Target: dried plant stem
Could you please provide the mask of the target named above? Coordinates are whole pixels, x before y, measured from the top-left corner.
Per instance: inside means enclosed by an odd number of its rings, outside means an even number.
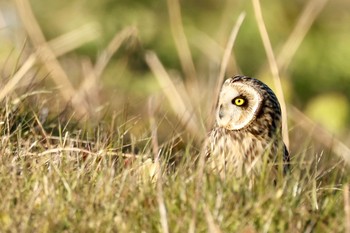
[[[163,195],[162,184],[161,173],[157,180],[157,197],[159,208],[161,222],[163,233],[169,233],[169,229],[167,219],[167,213],[165,204]],[[158,173],[160,173],[162,169],[158,169]]]
[[[204,180],[203,181],[204,176],[206,161],[206,150],[208,143],[208,138],[206,138],[204,142],[200,151],[198,163],[198,167],[197,167],[195,179],[196,179],[195,198],[197,201],[202,199],[203,190]],[[193,215],[191,220],[190,223],[188,233],[195,233],[196,231],[197,213],[199,209],[199,202],[193,202],[192,207],[192,211]]]
[[[224,48],[214,39],[207,34],[200,30],[194,28],[193,30],[195,31],[194,35],[190,38],[190,43],[198,49],[205,55],[208,60],[213,62],[214,64],[218,64],[220,63],[224,53]],[[202,41],[199,44],[198,41]]]
[[[137,29],[134,27],[126,27],[115,35],[106,48],[101,54],[98,58],[94,70],[95,68],[95,73],[98,78],[100,76],[107,65],[112,56],[116,53],[124,41],[131,37],[135,37],[137,34]]]
[[[349,201],[350,195],[349,190],[349,186],[347,183],[345,186],[344,184],[343,191],[344,204],[345,220],[345,231],[346,233],[350,233],[350,199]]]
[[[73,100],[78,103],[86,101],[88,103],[88,107],[90,117],[96,117],[97,111],[99,104],[98,97],[99,89],[98,81],[100,78],[108,63],[112,57],[117,51],[120,47],[124,41],[131,37],[134,37],[137,33],[136,28],[132,27],[127,27],[121,31],[116,34],[107,47],[101,54],[98,58],[94,68],[90,61],[86,59],[82,64],[85,78],[80,85],[78,90]]]
[[[163,183],[162,174],[162,166],[161,168],[160,163],[159,156],[161,151],[159,149],[157,133],[157,129],[156,122],[154,117],[155,107],[154,99],[150,98],[152,99],[149,99],[149,106],[148,110],[149,114],[150,122],[152,146],[154,155],[154,162],[157,168],[158,168],[156,172],[157,172],[156,176],[157,180],[157,198],[159,210],[161,226],[162,226],[163,233],[168,233],[169,231],[168,223],[167,218],[167,212],[165,203],[164,199],[162,183]]]
[[[100,102],[99,101],[99,91],[100,85],[98,85],[98,77],[95,72],[94,67],[90,59],[82,59],[81,65],[84,79],[77,89],[78,89],[76,94],[74,97],[73,101],[80,103],[79,102],[87,101],[88,105],[89,116],[92,117],[96,117],[96,115],[99,111]]]
[[[51,40],[47,43],[49,48],[53,51],[55,57],[59,57],[65,54],[78,48],[84,44],[92,41],[98,38],[99,34],[98,27],[99,26],[94,23],[88,23],[72,31],[66,33],[55,38]]]
[[[347,146],[337,139],[331,134],[320,126],[315,123],[295,107],[289,108],[290,118],[306,131],[308,131],[313,130],[314,132],[312,135],[315,139],[324,145],[328,148],[332,150],[335,154],[344,159],[345,162],[350,165],[350,150]]]
[[[79,47],[83,44],[95,39],[96,35],[93,25],[89,24],[82,27],[71,32],[69,32],[52,40],[48,42],[48,46],[52,49],[56,57],[61,56]],[[38,62],[37,53],[32,53],[21,66],[7,83],[3,87],[0,92],[0,101],[2,101],[7,95],[13,91],[20,81],[24,78],[26,73]]]
[[[158,153],[159,155],[159,149],[157,133],[157,128],[155,119],[154,115],[155,109],[155,97],[151,97],[149,98],[148,107],[149,119],[150,123],[151,135],[151,139],[152,147],[154,155],[154,160],[157,161],[159,160]]]
[[[4,86],[1,90],[0,93],[0,101],[1,101],[13,90],[14,90],[16,86],[21,80],[24,76],[32,67],[35,63],[36,62],[36,58],[35,54],[33,54],[29,56],[29,57],[20,68],[13,76]]]
[[[34,46],[37,48],[38,52],[39,59],[45,64],[49,71],[52,71],[52,76],[57,85],[63,85],[65,88],[62,89],[63,96],[67,101],[71,99],[75,91],[65,72],[64,72],[56,59],[56,57],[52,50],[50,49],[42,32],[38,23],[33,13],[30,5],[28,0],[15,0],[19,14],[22,20],[22,22]]]
[[[280,72],[283,73],[288,67],[292,59],[304,38],[306,34],[309,30],[314,21],[322,10],[328,1],[329,0],[310,0],[304,8],[299,18],[297,23],[292,32],[283,46],[280,52],[277,57],[277,64]]]
[[[195,116],[192,109],[189,105],[191,103],[186,104],[173,83],[170,77],[163,66],[154,52],[148,52],[145,58],[148,65],[154,74],[157,79],[160,86],[163,92],[169,101],[172,108],[179,118],[181,122],[191,133],[199,138],[203,136],[201,129],[198,125],[198,121]]]
[[[214,219],[208,207],[206,205],[204,208],[204,211],[206,219],[208,226],[208,232],[211,233],[221,233],[221,231],[218,225],[216,224]]]
[[[75,152],[82,153],[90,155],[92,155],[96,156],[97,154],[85,149],[78,148],[72,147],[70,148],[66,147],[64,148],[61,147],[52,149],[45,150],[45,151],[40,153],[36,153],[36,155],[41,156],[49,155],[52,154],[56,154],[64,152]]]
[[[244,20],[246,14],[245,15],[245,12],[241,13],[237,19],[237,20],[231,31],[230,36],[225,48],[222,60],[220,67],[220,70],[217,82],[216,89],[216,97],[219,94],[221,85],[223,82],[225,74],[228,64],[231,53],[240,28]]]
[[[282,132],[284,141],[287,147],[289,147],[289,138],[288,131],[287,116],[287,112],[286,105],[284,97],[277,64],[273,51],[271,44],[265,24],[263,18],[260,4],[260,0],[252,0],[256,19],[257,23],[263,43],[267,57],[269,65],[273,78],[276,90],[277,96],[281,105],[282,115]]]
[[[179,0],[167,0],[170,21],[170,25],[173,36],[177,50],[179,55],[182,68],[185,74],[189,79],[192,83],[197,85],[197,76],[196,71],[192,57],[191,51],[184,31],[181,15],[181,12]]]
[[[51,72],[51,76],[54,82],[59,86],[64,86],[60,90],[63,98],[67,102],[71,101],[76,92],[63,68],[62,68],[55,55],[53,51],[49,46],[32,11],[31,7],[28,0],[15,0],[19,14],[22,20],[22,22],[34,46],[36,47],[38,59],[44,64],[47,70]],[[87,112],[87,108],[86,103],[72,103],[76,111],[79,115],[85,115]]]

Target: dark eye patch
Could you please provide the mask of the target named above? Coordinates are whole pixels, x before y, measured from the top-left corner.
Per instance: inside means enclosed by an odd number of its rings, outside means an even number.
[[[246,107],[248,103],[248,101],[246,97],[243,96],[239,96],[231,100],[231,102],[232,104],[237,106],[240,107]]]

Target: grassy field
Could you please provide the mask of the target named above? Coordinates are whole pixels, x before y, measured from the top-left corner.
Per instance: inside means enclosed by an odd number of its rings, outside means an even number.
[[[308,143],[292,156],[292,171],[280,184],[276,185],[262,174],[252,188],[248,187],[249,180],[245,178],[223,180],[211,172],[209,167],[195,163],[199,155],[198,150],[188,141],[181,150],[174,151],[176,141],[159,145],[160,160],[153,160],[153,137],[134,139],[147,142],[138,155],[121,151],[127,144],[122,140],[124,133],[119,127],[111,128],[108,121],[89,133],[81,130],[77,127],[69,130],[57,121],[57,137],[51,128],[45,128],[34,113],[18,118],[19,111],[11,112],[21,107],[8,104],[2,113],[1,138],[0,193],[1,197],[0,232],[343,232],[348,228],[349,216],[349,170],[342,160],[327,152],[318,155]]]
[[[0,112],[0,232],[208,232],[212,233],[223,232],[350,232],[350,151],[348,146],[350,138],[349,78],[348,63],[348,18],[344,13],[350,6],[345,0],[334,3],[323,0],[283,4],[276,1],[227,1],[223,3],[207,0],[200,7],[193,1],[168,0],[158,4],[150,1],[102,1],[98,3],[79,1],[53,1],[44,7],[41,1],[14,0],[0,2],[0,61],[1,65]],[[291,172],[275,185],[263,171],[251,188],[247,177],[222,179],[210,169],[201,156],[202,143],[213,122],[213,108],[219,87],[223,79],[238,73],[255,76],[269,84],[277,94],[284,112],[284,138],[291,152]]]

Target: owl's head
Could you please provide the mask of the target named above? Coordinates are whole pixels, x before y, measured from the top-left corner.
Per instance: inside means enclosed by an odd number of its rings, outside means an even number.
[[[250,125],[261,118],[265,118],[273,123],[274,120],[279,120],[281,113],[280,107],[277,99],[274,93],[267,85],[256,79],[245,76],[235,76],[235,77],[227,79],[224,83],[221,90],[217,107],[216,118],[216,122],[219,127],[225,128],[228,130],[240,130]]]

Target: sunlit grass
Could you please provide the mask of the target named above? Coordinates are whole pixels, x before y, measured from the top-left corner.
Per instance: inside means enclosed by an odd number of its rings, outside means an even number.
[[[276,186],[265,172],[251,185],[248,177],[222,179],[212,171],[201,156],[203,140],[212,125],[212,113],[218,90],[227,72],[239,73],[239,65],[258,72],[255,77],[265,79],[274,74],[276,86],[272,85],[281,97],[286,94],[279,83],[279,73],[282,80],[292,83],[293,75],[289,73],[289,66],[311,27],[328,1],[311,0],[303,6],[290,33],[281,44],[280,53],[269,40],[278,37],[264,21],[269,17],[255,0],[252,9],[233,14],[230,9],[236,4],[226,3],[232,7],[222,12],[222,21],[217,30],[231,29],[217,37],[208,35],[199,28],[194,29],[183,24],[182,1],[164,1],[168,5],[169,25],[158,30],[169,34],[166,41],[158,38],[155,26],[150,31],[157,42],[146,41],[144,35],[146,29],[136,25],[126,25],[113,31],[114,36],[95,57],[86,57],[71,53],[85,43],[102,39],[101,25],[94,22],[47,41],[37,16],[26,0],[15,0],[16,8],[29,38],[1,69],[3,76],[0,96],[0,232],[232,232],[350,232],[349,173],[347,164],[350,160],[349,147],[307,117],[287,100],[280,103],[288,110],[284,117],[290,120],[289,129],[283,128],[290,135],[291,171]],[[254,54],[239,53],[247,44],[241,39],[251,35],[252,23],[258,26],[266,52],[270,66],[254,67]],[[255,38],[249,38],[250,49],[255,48],[260,38],[257,33]],[[179,70],[174,70],[176,66],[167,67],[169,61],[177,61]],[[345,107],[348,100],[344,99],[343,127],[347,114]],[[244,56],[248,56],[249,64],[240,64]],[[188,39],[188,33],[193,30],[197,36]],[[153,12],[146,12],[149,18],[157,18]],[[287,90],[293,98],[295,94],[289,85]],[[155,25],[165,25],[159,19]],[[227,15],[234,18],[226,22]],[[306,68],[305,63],[296,69]],[[208,21],[215,21],[213,15]]]
[[[344,187],[350,177],[343,162],[336,158],[329,159],[330,153],[326,152],[318,156],[312,149],[304,148],[297,152],[293,156],[291,173],[284,178],[282,183],[275,185],[271,180],[261,179],[249,188],[249,178],[231,179],[222,180],[218,175],[211,172],[205,163],[203,171],[195,164],[200,153],[191,145],[186,145],[187,149],[172,155],[172,144],[160,145],[161,181],[154,171],[155,162],[151,162],[152,154],[151,144],[146,144],[145,148],[141,148],[144,154],[137,155],[122,153],[122,141],[118,140],[123,134],[118,128],[102,130],[108,122],[104,122],[89,141],[75,133],[80,128],[60,132],[61,136],[42,136],[35,128],[39,125],[29,113],[28,120],[9,130],[4,122],[1,126],[1,137],[0,194],[1,198],[0,225],[0,232],[117,232],[162,232],[159,208],[159,190],[156,183],[161,182],[163,203],[166,209],[166,219],[170,232],[186,232],[193,226],[195,232],[227,232],[308,232],[344,232],[345,225],[344,203],[343,199]],[[7,118],[5,110],[0,118],[11,125],[19,118]],[[176,165],[171,165],[172,158],[175,154],[177,158]],[[114,136],[109,134],[114,131]],[[113,139],[108,142],[107,138]]]

